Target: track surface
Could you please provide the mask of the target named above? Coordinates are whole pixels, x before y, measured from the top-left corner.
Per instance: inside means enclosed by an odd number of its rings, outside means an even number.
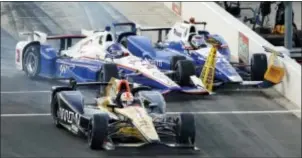
[[[54,2],[24,3],[22,2],[14,3],[2,2],[1,8],[1,114],[49,113],[49,93],[3,93],[10,91],[26,91],[49,90],[52,85],[59,84],[42,81],[34,81],[30,80],[21,72],[16,71],[14,65],[14,47],[18,39],[17,32],[32,28],[38,29],[49,33],[59,33],[72,31],[76,31],[82,27],[91,28],[102,28],[108,23],[127,20],[106,3],[84,3],[72,2],[68,3]],[[215,157],[301,157],[301,121],[292,114],[266,114],[202,114],[196,115],[197,135],[197,145],[201,150],[201,154],[189,157],[200,157],[204,156]],[[49,116],[34,116],[30,117],[1,117],[1,157],[107,157],[111,154],[103,151],[91,151],[87,146],[85,141],[61,130],[55,128]],[[208,97],[182,98],[176,100],[176,97],[169,98],[168,111],[176,112],[185,111],[203,112],[206,111],[242,111],[285,110],[282,106],[272,102],[270,98],[259,92],[225,92],[224,94]],[[142,153],[138,154],[134,152],[130,152],[130,156],[140,155],[161,157],[156,152],[150,153]],[[121,152],[120,157],[129,151]]]

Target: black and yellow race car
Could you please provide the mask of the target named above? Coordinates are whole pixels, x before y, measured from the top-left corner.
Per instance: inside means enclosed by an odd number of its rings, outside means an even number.
[[[166,103],[161,93],[155,91],[148,87],[136,87],[131,83],[126,80],[121,80],[113,78],[107,83],[99,82],[81,83],[77,83],[72,79],[69,86],[52,87],[51,112],[55,125],[60,128],[65,128],[75,134],[83,136],[88,139],[88,144],[91,149],[99,149],[112,150],[118,147],[141,147],[157,145],[163,147],[177,147],[198,150],[194,145],[195,139],[195,122],[194,115],[190,113],[180,113],[178,116],[166,114]],[[93,86],[106,86],[106,92],[103,96],[94,98],[96,103],[90,104],[85,104],[84,97],[78,87]],[[125,93],[133,95],[133,102],[125,106],[121,101],[122,94]]]

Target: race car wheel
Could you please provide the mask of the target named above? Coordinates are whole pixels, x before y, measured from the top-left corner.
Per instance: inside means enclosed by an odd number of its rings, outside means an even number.
[[[102,149],[102,146],[107,137],[108,131],[108,116],[105,114],[94,114],[91,119],[88,126],[88,144],[90,148],[95,150],[100,149]]]
[[[267,58],[265,54],[261,53],[256,53],[258,54],[253,54],[252,58],[251,59],[251,80],[254,81],[262,81],[264,79],[264,75],[267,69]]]
[[[26,74],[28,76],[31,78],[36,78],[38,75],[40,71],[41,62],[40,55],[40,46],[37,44],[32,44],[27,47],[24,53],[23,63],[23,67]]]
[[[118,69],[116,64],[113,64],[109,63],[111,64],[107,63],[109,64],[104,64],[101,69],[99,73],[98,74],[97,80],[103,82],[109,82],[112,77],[119,79]],[[106,86],[101,86],[100,89],[100,95],[105,95],[105,92]]]
[[[195,68],[193,62],[189,60],[180,60],[176,63],[175,72],[176,70],[175,77],[176,81],[182,86],[189,86],[191,85],[191,81],[190,76],[195,75]]]
[[[175,70],[176,63],[180,60],[185,60],[187,59],[183,56],[173,56],[171,59],[170,64],[170,68],[171,70]]]
[[[52,98],[51,103],[51,112],[55,126],[58,128],[63,128],[63,127],[59,122],[58,115],[59,117],[60,113],[59,108],[57,95],[56,95]]]
[[[195,127],[195,119],[193,114],[185,114],[183,113],[182,115],[181,113],[178,122],[178,124],[176,130],[177,128],[177,136],[176,140],[178,144],[180,144],[193,145],[195,142],[195,132],[196,134]]]

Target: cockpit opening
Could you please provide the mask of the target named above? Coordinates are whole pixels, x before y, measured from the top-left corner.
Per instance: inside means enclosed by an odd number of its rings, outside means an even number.
[[[106,41],[113,41],[112,35],[110,34],[108,34],[106,38]]]
[[[193,26],[192,25],[189,31],[190,35],[192,33],[196,33],[196,28]]]

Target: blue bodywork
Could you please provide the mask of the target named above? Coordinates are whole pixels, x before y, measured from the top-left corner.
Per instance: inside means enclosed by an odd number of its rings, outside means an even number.
[[[165,42],[161,43],[159,47],[153,45],[152,41],[148,37],[137,35],[136,25],[133,23],[117,23],[112,25],[116,28],[119,27],[119,28],[116,34],[117,42],[121,42],[120,39],[126,37],[126,47],[132,54],[141,58],[149,60],[156,64],[159,69],[166,70],[170,70],[171,68],[170,64],[172,56],[182,56],[189,60],[193,61],[196,66],[196,75],[200,76],[201,71],[204,64],[206,60],[206,57],[200,54],[195,51],[185,49],[184,45],[181,41],[173,42]],[[197,34],[202,35],[206,38],[212,38],[220,42],[222,47],[218,49],[219,53],[225,58],[223,59],[221,58],[216,60],[215,80],[221,82],[234,82],[231,78],[236,76],[238,77],[245,76],[249,76],[245,69],[233,67],[230,63],[231,54],[226,41],[219,35],[215,34],[211,34],[207,31],[203,30],[199,30]],[[207,48],[210,50],[210,47]]]
[[[40,72],[38,76],[49,78],[68,78],[72,77],[78,82],[90,82],[97,81],[97,77],[99,72],[105,61],[95,59],[83,58],[59,57],[57,52],[58,51],[54,49],[49,45],[41,45],[40,50],[41,56],[41,65]],[[163,89],[168,88],[163,85],[153,80],[141,75],[137,76],[133,75],[131,76],[135,82],[156,88]],[[124,75],[129,75],[134,74],[135,70],[123,67],[118,65],[118,69],[122,71]]]
[[[132,54],[141,58],[149,60],[157,65],[158,68],[164,70],[171,70],[171,58],[174,56],[182,56],[189,60],[193,61],[196,66],[196,75],[199,76],[201,72],[203,66],[206,60],[206,57],[200,54],[195,51],[185,49],[184,45],[181,41],[173,42],[165,42],[161,43],[159,47],[153,45],[152,41],[148,37],[137,35],[134,23],[119,23],[117,24],[113,24],[116,28],[118,25],[120,29],[119,33],[116,33],[117,41],[121,42],[120,40],[125,37],[127,42],[126,47]],[[217,58],[216,65],[215,76],[215,80],[222,82],[234,82],[231,78],[235,76],[240,77],[239,73],[244,75],[248,75],[244,70],[237,68],[233,67],[230,63],[231,54],[227,44],[225,40],[219,35],[211,34],[207,31],[198,31],[198,35],[202,35],[206,38],[213,38],[218,41],[219,41],[222,47],[218,49],[219,53],[222,55],[224,59],[221,58]],[[210,47],[207,48],[210,50]]]
[[[78,82],[90,82],[97,81],[99,72],[103,65],[106,61],[96,59],[84,58],[75,58],[60,56],[58,56],[58,51],[54,49],[49,45],[41,45],[40,50],[40,60],[41,64],[40,71],[38,76],[52,79],[53,78],[74,78]],[[117,63],[118,68],[120,73],[121,71],[124,77],[128,76],[132,78],[133,82],[144,85],[149,86],[162,92],[173,91],[184,91],[189,90],[196,89],[196,87],[169,87],[164,84],[157,81],[149,77],[150,76],[138,75],[136,73],[136,69],[131,68],[122,66]],[[108,53],[107,55],[114,58],[121,57],[116,54],[112,54]],[[120,45],[118,42],[112,45],[115,47]],[[106,50],[110,52],[110,49]]]
[[[143,59],[147,59],[156,64],[159,69],[166,70],[171,70],[171,60],[173,56],[182,56],[189,60],[193,61],[196,67],[196,75],[200,76],[203,67],[208,57],[199,53],[198,50],[189,50],[185,48],[185,44],[180,41],[174,42],[170,42],[166,41],[157,43],[154,45],[151,40],[144,36],[137,35],[136,25],[133,23],[118,23],[112,25],[117,26],[125,26],[129,29],[122,29],[122,33],[117,33],[116,36],[118,38],[117,42],[122,43],[121,39],[126,38],[126,43],[123,44],[132,54]],[[198,30],[197,34],[205,37],[205,42],[209,39],[213,41],[218,41],[219,45],[218,51],[221,56],[216,56],[216,65],[214,81],[220,85],[222,83],[238,83],[241,85],[247,85],[247,84],[261,88],[267,88],[273,86],[274,84],[270,82],[265,80],[258,83],[250,84],[244,81],[245,79],[250,80],[250,70],[243,65],[236,67],[236,65],[231,64],[231,53],[227,43],[220,35],[215,34],[211,34],[207,31],[203,30]],[[163,28],[156,29],[149,28],[148,30],[159,31],[158,40],[161,41],[162,33],[165,29],[166,33],[171,29]],[[206,51],[210,52],[211,46],[207,46],[200,49],[207,49]]]
[[[151,40],[144,36],[129,36],[127,39],[127,47],[131,53],[139,57],[153,61],[160,69],[166,70],[170,70],[170,64],[172,56],[182,56],[189,60],[193,61],[197,68],[196,71],[196,75],[199,76],[201,72],[203,66],[206,60],[206,57],[194,51],[187,52],[190,50],[184,49],[182,42],[167,42],[163,44],[165,46],[158,48],[153,46]],[[215,79],[224,82],[231,82],[229,78],[231,76],[237,76],[240,70],[236,70],[230,63],[228,59],[230,59],[230,52],[229,48],[225,47],[226,48],[220,48],[218,51],[223,55],[224,59],[221,58],[217,60],[216,64]],[[215,38],[221,41],[225,45],[226,45],[225,41],[221,37],[217,35],[211,35]]]

